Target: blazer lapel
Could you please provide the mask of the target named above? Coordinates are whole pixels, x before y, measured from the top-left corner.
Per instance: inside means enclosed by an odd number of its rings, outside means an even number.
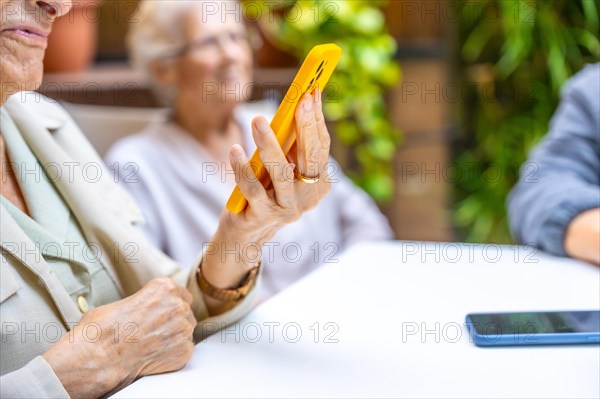
[[[98,181],[87,181],[84,172],[86,165],[68,155],[52,136],[52,131],[57,130],[62,125],[46,118],[33,118],[26,110],[25,105],[15,101],[8,101],[5,106],[10,112],[14,124],[42,165],[50,165],[54,168],[60,168],[63,177],[54,181],[55,186],[79,222],[84,235],[89,242],[102,243],[102,239],[97,237],[94,230],[95,219],[106,217],[102,211],[102,193],[102,188],[106,188],[105,176]],[[103,264],[122,294],[124,289],[111,263],[108,258],[109,254],[104,251],[101,255]]]
[[[81,317],[81,313],[74,302],[51,269],[49,265],[44,259],[36,246],[22,230],[2,204],[0,204],[0,235],[0,245],[5,252],[13,256],[34,273],[41,281],[52,298],[67,328],[70,329]]]
[[[143,235],[133,224],[142,220],[138,209],[125,192],[113,182],[101,160],[76,126],[64,115],[66,125],[55,130],[49,129],[41,119],[37,119],[35,113],[57,112],[55,105],[51,107],[44,104],[26,104],[13,96],[5,105],[16,126],[42,165],[52,165],[67,171],[76,166],[76,172],[55,181],[55,186],[77,219],[87,241],[91,244],[98,244],[102,250],[98,255],[122,295],[126,296],[137,291],[148,281],[155,277],[179,274],[179,266],[159,251],[147,245]],[[96,180],[89,179],[82,168],[93,164],[102,168],[102,176]]]
[[[84,189],[71,189],[74,187],[86,187],[88,185],[83,178],[81,171],[84,166],[70,158],[53,138],[50,130],[47,126],[40,124],[40,120],[33,118],[27,114],[19,103],[7,103],[6,107],[11,111],[10,114],[18,130],[25,140],[42,165],[51,165],[60,171],[61,178],[57,179],[54,184],[78,219],[81,220],[82,213],[89,213],[93,207],[94,201],[90,201],[89,191]]]

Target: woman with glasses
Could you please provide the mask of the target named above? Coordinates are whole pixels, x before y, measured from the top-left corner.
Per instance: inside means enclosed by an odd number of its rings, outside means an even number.
[[[249,103],[252,90],[253,62],[251,42],[242,19],[244,11],[239,2],[198,2],[152,1],[141,3],[137,23],[132,25],[128,40],[131,58],[135,67],[146,74],[157,98],[171,111],[171,120],[150,127],[117,143],[107,155],[106,164],[120,170],[120,181],[139,204],[146,219],[143,229],[152,242],[183,265],[192,265],[203,242],[208,242],[218,228],[220,216],[235,185],[235,177],[228,160],[228,149],[233,145],[240,145],[248,155],[256,149],[253,138],[258,132],[251,122],[256,114],[272,116],[277,105],[274,101]],[[297,221],[280,230],[273,238],[261,245],[264,274],[262,297],[266,299],[323,263],[336,262],[341,252],[350,245],[359,241],[390,239],[392,234],[387,221],[370,198],[350,182],[333,160],[324,158],[319,166],[330,171],[331,192],[316,209],[306,213]],[[253,255],[257,248],[250,246],[241,250]],[[267,120],[260,118],[255,123],[267,125]],[[317,111],[317,118],[322,124],[323,114]],[[305,167],[301,156],[297,165]]]

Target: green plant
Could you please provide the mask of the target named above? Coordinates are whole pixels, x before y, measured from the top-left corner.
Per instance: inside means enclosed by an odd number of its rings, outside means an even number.
[[[261,6],[259,23],[267,38],[277,46],[300,59],[304,58],[314,45],[330,42],[338,44],[343,50],[343,56],[330,82],[329,96],[325,99],[324,108],[327,119],[332,123],[336,135],[340,142],[348,147],[353,157],[346,171],[351,178],[379,201],[389,200],[393,194],[392,161],[401,135],[389,124],[384,95],[387,88],[397,83],[400,75],[399,67],[394,60],[396,44],[393,38],[387,34],[384,17],[381,8],[383,1],[343,0],[283,0],[275,3],[271,1],[246,1],[247,10],[258,10],[257,5]]]
[[[455,159],[463,172],[454,183],[456,201],[454,213],[455,222],[462,230],[462,240],[505,243],[511,241],[506,218],[505,201],[510,190],[517,180],[520,165],[526,160],[529,151],[547,131],[548,123],[559,101],[560,88],[569,77],[589,62],[597,62],[600,56],[599,23],[599,0],[518,1],[494,0],[461,0],[456,2],[462,11],[459,26],[459,73],[465,93],[460,113],[462,135],[455,148]]]

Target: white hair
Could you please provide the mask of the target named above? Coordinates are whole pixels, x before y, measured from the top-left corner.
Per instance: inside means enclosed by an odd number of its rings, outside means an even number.
[[[135,69],[143,73],[156,97],[162,105],[172,107],[175,96],[174,88],[165,88],[156,81],[150,70],[150,66],[153,61],[163,59],[175,53],[185,45],[184,21],[192,8],[213,12],[223,9],[232,10],[226,5],[232,3],[241,6],[239,0],[146,0],[139,3],[139,8],[135,16],[136,22],[131,24],[126,40],[130,61]],[[239,7],[233,7],[239,11]]]

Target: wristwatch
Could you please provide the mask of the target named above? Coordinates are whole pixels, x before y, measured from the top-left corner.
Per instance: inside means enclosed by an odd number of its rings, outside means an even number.
[[[226,302],[235,302],[245,297],[254,286],[261,266],[261,262],[258,262],[247,274],[238,287],[234,289],[229,289],[217,288],[207,281],[202,272],[202,267],[200,266],[197,270],[199,286],[203,293],[214,299]]]

